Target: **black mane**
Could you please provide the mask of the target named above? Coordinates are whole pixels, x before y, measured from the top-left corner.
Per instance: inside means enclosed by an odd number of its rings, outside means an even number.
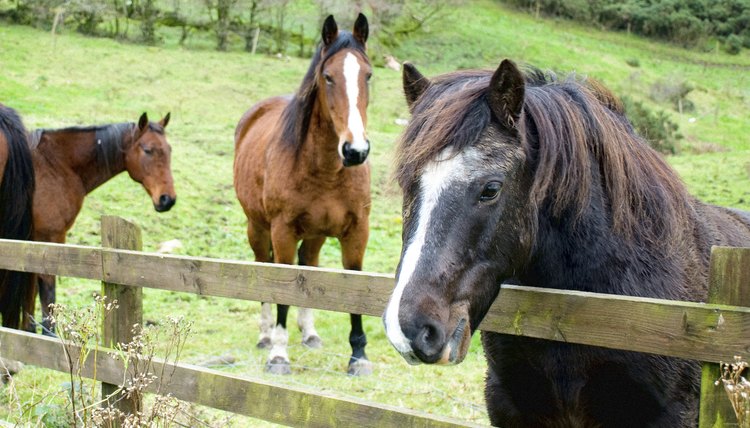
[[[686,189],[674,171],[635,131],[625,116],[619,100],[598,82],[573,75],[560,79],[553,73],[529,67],[524,74],[526,84],[523,113],[518,125],[522,144],[534,176],[529,200],[535,211],[545,208],[555,217],[570,212],[574,221],[588,208],[593,186],[601,186],[609,200],[612,230],[630,239],[669,242],[673,232],[686,215],[690,202]],[[448,146],[460,151],[474,144],[493,120],[487,99],[491,70],[468,70],[451,73],[431,79],[431,84],[413,105],[412,120],[402,135],[395,175],[402,189],[409,188],[424,165]],[[595,182],[592,174],[595,170],[601,172],[601,183]]]

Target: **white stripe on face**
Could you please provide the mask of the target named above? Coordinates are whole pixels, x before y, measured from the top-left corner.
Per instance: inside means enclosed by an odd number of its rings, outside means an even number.
[[[348,118],[348,124],[349,130],[352,134],[351,148],[356,151],[363,152],[369,148],[365,136],[365,131],[363,121],[358,107],[359,95],[359,76],[361,67],[356,56],[349,51],[344,60],[344,74],[345,84],[349,107]],[[343,140],[339,148],[340,154],[343,146]]]
[[[397,350],[402,353],[411,353],[410,341],[404,335],[400,325],[399,318],[400,302],[405,288],[416,269],[425,243],[427,231],[432,213],[436,207],[443,191],[450,183],[460,177],[465,176],[467,172],[463,154],[453,156],[453,150],[446,150],[439,155],[437,160],[428,163],[419,179],[420,183],[420,206],[416,217],[417,227],[401,261],[401,268],[397,283],[385,312],[385,325],[388,339]]]

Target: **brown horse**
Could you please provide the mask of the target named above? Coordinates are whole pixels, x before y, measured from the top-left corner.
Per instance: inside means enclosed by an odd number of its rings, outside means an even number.
[[[47,242],[64,243],[67,231],[72,227],[86,195],[121,172],[126,171],[134,181],[141,183],[152,199],[155,210],[159,212],[167,211],[175,204],[176,198],[170,166],[171,158],[171,149],[165,137],[165,130],[170,118],[169,112],[160,122],[150,122],[144,112],[137,123],[120,123],[87,127],[74,127],[59,129],[40,129],[32,132],[30,139],[36,184],[34,196],[34,240]],[[49,333],[48,306],[55,301],[55,277],[51,275],[39,275],[39,294],[43,316],[43,332]]]
[[[34,177],[31,153],[28,145],[26,129],[17,113],[12,109],[0,104],[0,186],[0,239],[31,240],[33,231],[33,207]],[[3,327],[21,328],[22,313],[32,311],[35,291],[33,274],[13,271],[0,270],[0,311]]]
[[[368,220],[370,208],[370,170],[366,160],[370,148],[365,131],[371,69],[365,50],[368,28],[367,20],[361,13],[355,22],[353,32],[339,31],[332,15],[324,21],[321,43],[296,95],[292,97],[275,97],[259,102],[244,114],[237,127],[235,137],[234,183],[237,196],[248,219],[247,236],[257,261],[294,264],[296,251],[301,265],[318,266],[319,252],[327,237],[337,237],[341,245],[343,265],[346,269],[361,270],[369,229]],[[286,347],[288,336],[286,325],[288,306],[278,304],[277,325],[273,326],[271,306],[265,302],[262,307],[259,348],[272,347],[265,370],[280,374],[291,373]],[[353,351],[347,371],[351,374],[366,374],[372,371],[365,354],[366,337],[362,327],[361,315],[351,314],[351,331],[349,339]],[[314,327],[312,313],[309,309],[299,308],[298,322],[304,344],[311,347],[321,347],[321,341]]]
[[[404,67],[404,88],[412,115],[399,149],[397,177],[404,194],[403,248],[395,288],[384,315],[387,336],[396,349],[411,363],[460,363],[466,355],[470,339],[500,291],[500,283],[509,280],[529,286],[700,302],[707,299],[709,258],[711,245],[750,246],[750,213],[705,204],[690,196],[674,170],[633,130],[619,101],[598,83],[571,77],[559,80],[536,69],[524,74],[507,59],[494,71],[460,71],[428,80],[409,64]],[[697,425],[700,370],[698,362],[662,356],[484,332],[481,337],[488,364],[485,393],[491,423],[505,427],[693,427]]]

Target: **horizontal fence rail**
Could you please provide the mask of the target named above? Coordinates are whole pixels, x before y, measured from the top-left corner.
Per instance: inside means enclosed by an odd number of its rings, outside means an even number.
[[[334,311],[379,316],[383,313],[394,284],[393,276],[352,271],[169,255],[82,246],[0,240],[0,268],[100,280],[112,283],[229,298],[285,304]],[[697,303],[503,285],[499,295],[479,328],[486,331],[673,356],[710,362],[731,361],[734,355],[750,355],[750,308],[725,305]]]
[[[276,384],[262,379],[236,376],[192,365],[169,363],[154,357],[149,373],[165,373],[165,377],[150,385],[146,392],[155,392],[158,386],[160,394],[171,394],[178,399],[290,426],[322,427],[340,426],[349,427],[469,427],[480,426],[469,422],[351,398],[339,398],[321,391]],[[3,357],[23,361],[29,364],[65,372],[71,371],[60,340],[0,327],[0,341]],[[81,376],[112,384],[121,384],[126,377],[124,362],[113,357],[110,352],[96,352],[90,352],[81,366]],[[68,350],[74,355],[79,355],[79,348],[68,344]]]

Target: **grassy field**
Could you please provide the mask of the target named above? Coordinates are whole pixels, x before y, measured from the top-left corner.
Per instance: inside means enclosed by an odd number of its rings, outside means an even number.
[[[181,49],[168,41],[161,47],[146,47],[64,33],[55,37],[34,29],[0,23],[0,101],[17,109],[29,128],[135,121],[144,110],[155,120],[170,110],[173,116],[167,131],[173,150],[173,169],[179,202],[169,213],[155,213],[145,192],[124,173],[92,193],[67,241],[74,244],[100,245],[98,220],[104,214],[122,216],[142,226],[145,250],[153,251],[160,242],[178,238],[182,243],[181,254],[243,260],[253,260],[245,236],[245,220],[232,188],[233,133],[237,120],[251,104],[266,97],[295,91],[309,60],[254,56],[239,52],[219,53],[199,48]],[[648,100],[650,87],[659,80],[686,80],[696,88],[689,97],[697,109],[689,114],[671,113],[686,138],[680,154],[669,158],[696,196],[713,203],[750,210],[750,57],[688,51],[622,34],[606,33],[565,22],[535,19],[487,0],[470,3],[400,47],[396,58],[415,62],[427,76],[467,67],[494,67],[505,57],[564,72],[572,71],[599,79],[620,94],[628,94],[656,109],[671,109]],[[348,354],[348,315],[318,312],[318,327],[326,346],[321,350],[308,350],[299,345],[300,333],[291,328],[290,349],[294,375],[272,380],[461,418],[487,423],[482,394],[485,365],[477,337],[465,362],[460,367],[409,367],[387,343],[380,319],[367,317],[368,353],[375,364],[376,375],[362,379],[345,376]],[[266,353],[255,349],[259,304],[145,290],[145,319],[158,323],[168,315],[182,315],[196,322],[181,361],[198,363],[217,355],[232,354],[238,361],[224,371],[262,377]],[[400,194],[390,179],[393,148],[401,129],[394,120],[408,117],[397,72],[378,68],[372,81],[368,131],[372,142],[373,194],[371,233],[364,270],[393,273],[400,253]],[[56,392],[64,389],[65,376],[40,369],[28,368],[15,378],[20,403],[41,403],[25,414],[8,389],[0,389],[0,417],[29,422],[48,413],[48,423],[61,412],[64,401]],[[58,281],[58,301],[73,306],[88,304],[100,284],[62,277]],[[340,253],[333,239],[323,248],[322,266],[339,267]],[[225,424],[224,414],[194,409],[209,424]],[[248,425],[248,419],[235,417],[230,421],[239,426]]]

